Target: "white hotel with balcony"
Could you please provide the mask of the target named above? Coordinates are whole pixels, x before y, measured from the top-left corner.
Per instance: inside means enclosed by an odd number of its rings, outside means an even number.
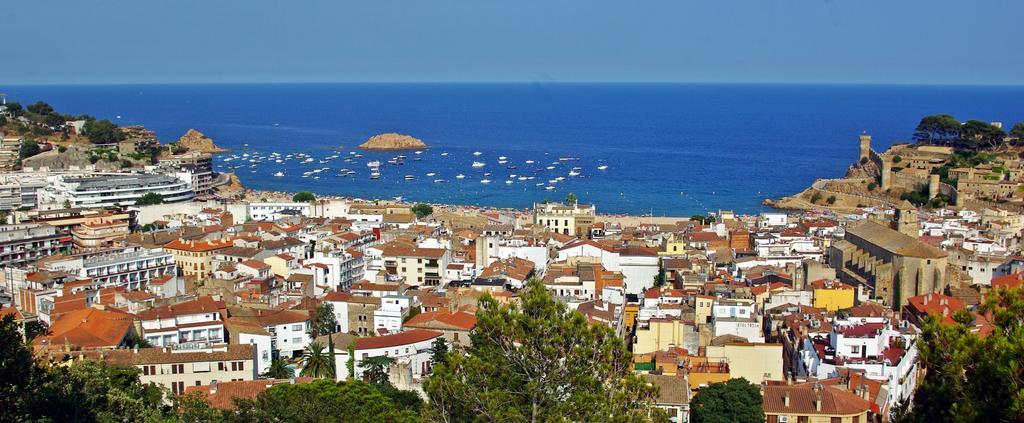
[[[190,345],[201,346],[226,342],[224,323],[215,301],[210,296],[204,296],[191,301],[149,309],[138,314],[140,319],[145,339],[154,347],[166,347],[177,346],[185,350]]]
[[[141,174],[97,174],[88,176],[59,175],[48,178],[50,184],[38,193],[40,205],[68,206],[74,208],[94,208],[118,205],[126,206],[130,205],[147,193],[155,193],[161,195],[164,202],[175,202],[191,200],[194,196],[191,182],[167,175]]]
[[[131,291],[145,288],[152,279],[168,274],[173,274],[175,264],[173,255],[159,248],[149,249],[138,247],[134,247],[122,251],[73,256],[53,261],[46,264],[47,270],[63,271],[71,273],[81,278],[91,278],[96,285],[103,287],[123,287]]]

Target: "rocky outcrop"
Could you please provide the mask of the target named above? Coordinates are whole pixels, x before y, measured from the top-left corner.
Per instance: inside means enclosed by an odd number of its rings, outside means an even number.
[[[386,133],[373,136],[359,146],[360,149],[373,150],[415,150],[429,148],[423,141],[412,136],[394,133]]]
[[[191,152],[199,152],[211,154],[228,152],[228,150],[219,147],[214,144],[213,140],[207,137],[200,132],[194,129],[190,129],[176,142],[179,146],[187,148]]]

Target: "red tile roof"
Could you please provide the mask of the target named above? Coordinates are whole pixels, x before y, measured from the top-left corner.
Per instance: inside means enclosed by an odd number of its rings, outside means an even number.
[[[355,349],[362,350],[397,347],[416,343],[429,340],[443,335],[443,333],[431,330],[417,329],[407,331],[391,335],[357,338],[355,341]]]
[[[423,312],[413,317],[404,323],[403,326],[414,328],[427,329],[451,329],[472,330],[476,325],[476,316],[472,313],[461,311],[452,313],[447,310],[440,310],[433,312]]]

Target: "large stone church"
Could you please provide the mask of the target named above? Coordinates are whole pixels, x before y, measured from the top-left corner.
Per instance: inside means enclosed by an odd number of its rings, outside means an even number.
[[[899,207],[891,222],[868,219],[848,226],[843,240],[834,243],[829,250],[829,264],[836,269],[837,276],[841,281],[858,287],[865,296],[895,307],[905,304],[910,297],[931,292],[941,292],[949,284],[948,266],[948,253],[919,239],[919,227],[916,207],[905,201]]]

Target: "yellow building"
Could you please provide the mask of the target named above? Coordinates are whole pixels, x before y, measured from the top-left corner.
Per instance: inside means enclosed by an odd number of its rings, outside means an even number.
[[[725,360],[728,364],[730,378],[745,378],[753,384],[759,384],[764,381],[779,381],[784,380],[784,361],[782,344],[751,343],[741,342],[732,342],[721,345],[710,345],[706,347],[706,355],[710,361]]]
[[[696,344],[698,334],[694,326],[675,317],[667,318],[653,318],[649,320],[649,326],[645,328],[638,328],[635,335],[635,340],[633,354],[644,354],[667,349],[678,346],[684,347],[689,337],[690,344]]]
[[[201,279],[206,278],[212,275],[214,270],[213,265],[213,256],[219,251],[233,246],[232,240],[194,241],[186,241],[178,239],[165,245],[164,249],[172,253],[174,256],[175,263],[181,271],[183,276],[193,276]]]
[[[830,312],[855,306],[855,295],[856,291],[854,287],[837,281],[827,280],[819,280],[811,283],[814,297],[813,306],[817,308],[823,308]]]
[[[695,320],[696,324],[706,324],[710,322],[715,301],[715,297],[704,295],[696,295],[694,300]]]
[[[271,271],[275,276],[284,277],[288,276],[291,270],[297,267],[297,259],[289,254],[282,253],[277,255],[266,258],[262,261],[271,267]]]
[[[686,247],[686,242],[672,234],[664,239],[661,246],[660,255],[680,255],[684,254]]]

